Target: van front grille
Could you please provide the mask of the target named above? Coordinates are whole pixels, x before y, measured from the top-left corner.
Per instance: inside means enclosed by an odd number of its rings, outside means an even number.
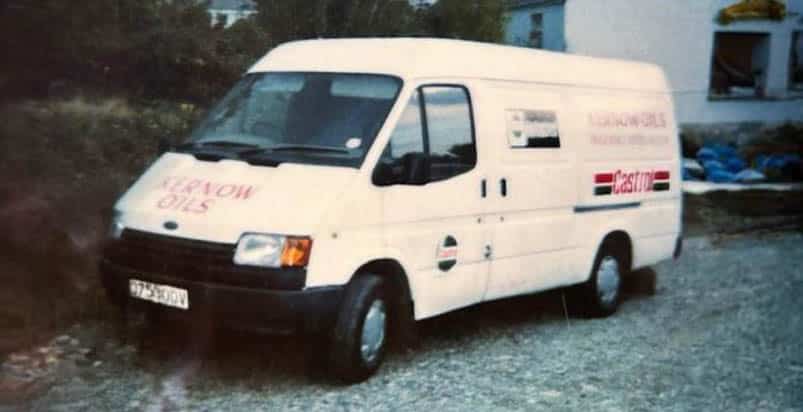
[[[306,275],[305,269],[289,268],[276,269],[234,265],[233,260],[236,245],[201,241],[160,235],[129,229],[125,229],[119,239],[108,244],[104,251],[104,257],[110,263],[135,271],[141,271],[144,276],[151,274],[195,282],[234,286],[281,290],[299,290],[304,287]]]

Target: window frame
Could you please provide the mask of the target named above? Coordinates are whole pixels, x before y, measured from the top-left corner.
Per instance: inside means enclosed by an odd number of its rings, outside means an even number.
[[[426,112],[426,98],[424,92],[424,88],[450,88],[461,89],[465,94],[468,107],[469,120],[471,133],[471,143],[474,147],[475,155],[474,163],[470,168],[463,172],[447,178],[433,181],[430,176],[427,176],[427,182],[423,185],[445,182],[470,172],[476,169],[479,162],[479,152],[477,143],[474,106],[472,95],[468,87],[464,84],[444,82],[418,84],[406,100],[405,105],[409,104],[409,98],[417,94],[419,102],[419,111],[421,131],[424,153],[428,162],[431,157],[429,129],[429,119]],[[397,124],[394,124],[387,142],[385,144],[380,153],[384,152],[390,147]],[[373,174],[381,161],[381,154],[373,168]],[[397,185],[412,186],[408,184],[399,184]],[[402,111],[406,110],[405,106]]]

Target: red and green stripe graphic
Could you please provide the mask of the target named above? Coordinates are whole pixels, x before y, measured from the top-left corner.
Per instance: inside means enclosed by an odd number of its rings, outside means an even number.
[[[613,191],[614,173],[601,173],[595,175],[595,195],[611,195]]]
[[[658,171],[654,173],[654,177],[653,190],[656,191],[670,191],[670,177],[671,176],[669,171]]]
[[[597,196],[618,195],[635,193],[669,191],[671,174],[668,170],[650,171],[625,171],[619,170],[614,172],[610,172],[598,173],[594,175],[594,194]]]

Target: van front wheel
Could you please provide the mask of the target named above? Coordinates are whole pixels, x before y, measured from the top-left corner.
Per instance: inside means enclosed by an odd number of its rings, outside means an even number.
[[[383,359],[386,347],[388,310],[387,301],[384,291],[382,277],[371,274],[358,274],[347,287],[333,331],[330,359],[330,372],[338,379],[348,382],[357,382],[367,379],[378,369]]]

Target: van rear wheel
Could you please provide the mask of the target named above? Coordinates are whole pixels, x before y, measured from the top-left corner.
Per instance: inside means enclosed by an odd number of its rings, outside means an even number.
[[[382,277],[371,274],[360,274],[348,285],[332,334],[332,344],[329,361],[330,365],[329,372],[337,379],[351,383],[362,381],[374,374],[383,360],[387,344],[388,318],[388,305]]]
[[[596,256],[590,277],[585,283],[575,287],[572,294],[575,308],[580,310],[581,314],[588,317],[605,317],[615,313],[621,301],[623,278],[627,270],[623,251],[609,242],[604,242]]]

